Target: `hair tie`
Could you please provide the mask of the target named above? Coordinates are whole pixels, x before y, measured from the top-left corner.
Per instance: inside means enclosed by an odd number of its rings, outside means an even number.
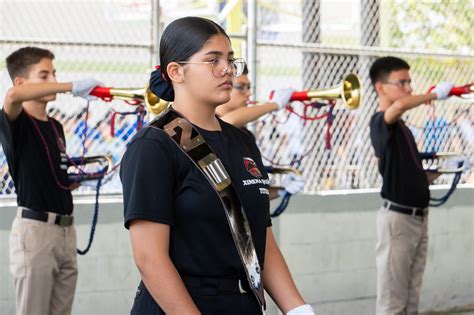
[[[150,90],[159,97],[159,98],[169,102],[173,101],[175,96],[173,87],[171,83],[166,79],[164,75],[161,71],[161,66],[155,66],[155,70],[151,74],[149,85]]]
[[[164,75],[164,73],[161,73],[162,77],[164,81],[168,82],[168,81]],[[155,66],[155,69],[161,69],[161,67],[162,66],[159,65]]]

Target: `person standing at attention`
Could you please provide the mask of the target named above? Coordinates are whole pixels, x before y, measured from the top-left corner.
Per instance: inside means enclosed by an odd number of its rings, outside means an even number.
[[[150,81],[150,88],[159,97],[173,103],[169,110],[138,132],[128,147],[121,164],[121,178],[123,186],[125,227],[129,229],[134,259],[142,278],[138,288],[131,314],[248,314],[262,314],[265,307],[263,287],[285,314],[314,314],[311,307],[305,303],[297,289],[273,235],[269,213],[268,177],[264,170],[259,151],[250,135],[216,117],[216,107],[229,101],[235,78],[241,75],[245,64],[243,60],[234,58],[229,37],[219,25],[210,20],[197,17],[184,17],[169,24],[162,34],[160,45],[160,67],[153,72]],[[288,103],[289,96],[274,95],[275,102]]]
[[[35,47],[24,47],[10,54],[6,60],[7,69],[14,85],[8,89],[0,115],[0,138],[17,195],[17,215],[13,222],[9,240],[10,270],[13,276],[16,290],[16,306],[17,314],[23,315],[42,314],[63,315],[71,313],[77,277],[76,232],[73,223],[73,203],[71,190],[77,188],[80,184],[69,182],[67,172],[67,157],[65,149],[65,138],[62,126],[58,121],[46,114],[47,103],[56,100],[56,94],[70,92],[75,96],[92,99],[89,93],[93,88],[101,83],[93,79],[87,79],[65,83],[58,83],[53,62],[54,54],[48,50]]]
[[[429,101],[447,99],[453,83],[439,83],[430,94],[412,95],[410,68],[407,62],[399,58],[390,56],[377,59],[370,68],[370,77],[379,101],[377,111],[370,119],[370,137],[378,162],[379,171],[383,179],[381,194],[384,202],[377,215],[377,243],[376,248],[377,290],[376,315],[418,314],[419,300],[423,273],[425,268],[428,244],[428,208],[430,197],[429,185],[440,173],[425,173],[414,137],[402,119],[403,113]]]

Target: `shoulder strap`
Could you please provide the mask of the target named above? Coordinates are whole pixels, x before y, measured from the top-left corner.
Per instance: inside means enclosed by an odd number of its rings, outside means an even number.
[[[250,286],[263,310],[265,309],[265,304],[263,288],[263,284],[261,276],[261,270],[252,238],[250,227],[249,223],[236,191],[224,166],[220,160],[197,130],[192,124],[171,108],[147,126],[163,130],[172,138],[174,142],[199,169],[219,196],[221,201],[234,242],[242,262]]]

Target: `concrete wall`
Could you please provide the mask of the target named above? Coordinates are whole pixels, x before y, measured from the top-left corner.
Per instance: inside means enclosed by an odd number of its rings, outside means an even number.
[[[286,212],[274,221],[274,231],[299,288],[306,300],[314,306],[318,314],[336,314],[365,315],[374,313],[375,291],[375,216],[380,204],[379,192],[363,192],[351,191],[320,195],[305,195],[293,197]],[[459,188],[444,207],[431,209],[430,217],[430,240],[428,261],[423,283],[421,310],[445,309],[454,306],[472,303],[474,294],[474,186]],[[86,315],[129,314],[139,277],[131,256],[128,232],[123,228],[121,196],[103,196],[94,243],[89,253],[79,257],[79,277],[73,313]],[[8,268],[8,237],[15,210],[15,202],[8,199],[0,199],[0,314],[14,314],[14,287]],[[78,237],[78,247],[85,248],[88,239],[94,201],[85,197],[75,196]],[[270,302],[268,314],[278,314],[274,305]],[[445,191],[435,191],[438,196]]]
[[[319,196],[302,196],[291,200],[291,209],[274,222],[279,238],[279,243],[302,294],[318,310],[318,314],[374,314],[376,284],[375,255],[376,234],[375,229],[376,212],[381,203],[378,191],[359,193],[353,191],[346,194]],[[429,243],[427,267],[424,275],[420,310],[446,309],[458,305],[473,304],[474,297],[474,188],[458,188],[445,206],[438,208],[432,208],[429,217]],[[446,191],[433,191],[434,195],[439,196]]]
[[[98,222],[92,247],[85,256],[78,256],[79,274],[73,310],[73,314],[93,315],[128,314],[132,304],[139,278],[138,273],[131,256],[130,244],[128,232],[123,226],[123,208],[121,196],[104,196],[101,200]],[[10,226],[15,214],[15,202],[0,200],[4,207],[0,207],[0,314],[15,314],[13,281],[8,266],[8,239]],[[75,211],[78,240],[78,247],[83,250],[87,245],[94,206],[94,200],[75,195]]]

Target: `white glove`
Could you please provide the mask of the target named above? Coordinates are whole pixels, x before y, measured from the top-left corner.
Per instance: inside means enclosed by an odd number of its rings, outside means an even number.
[[[305,305],[302,305],[292,309],[285,314],[287,315],[315,315],[313,308],[308,304],[303,304]]]
[[[437,84],[433,90],[432,89],[432,93],[435,93],[437,96],[437,100],[442,100],[447,99],[451,90],[454,86],[454,84],[450,82],[442,82],[438,84]]]
[[[451,170],[454,169],[458,169],[469,170],[470,168],[470,164],[468,160],[463,156],[456,156],[454,157],[450,157],[447,159],[443,160],[441,165],[441,169],[447,169]]]
[[[85,79],[74,81],[72,83],[72,88],[71,92],[74,96],[78,96],[83,98],[89,101],[95,100],[98,98],[89,94],[96,86],[101,86],[105,85],[101,82],[92,78],[87,78]]]
[[[292,95],[294,91],[294,89],[290,88],[282,88],[284,89],[279,89],[272,91],[272,94],[270,100],[278,105],[278,109],[281,109],[286,107],[289,103]]]
[[[279,194],[282,198],[286,193],[287,192],[293,195],[299,192],[304,188],[306,180],[303,176],[300,176],[293,173],[289,173],[291,174],[286,175],[282,181],[282,185],[284,189],[279,191]]]

